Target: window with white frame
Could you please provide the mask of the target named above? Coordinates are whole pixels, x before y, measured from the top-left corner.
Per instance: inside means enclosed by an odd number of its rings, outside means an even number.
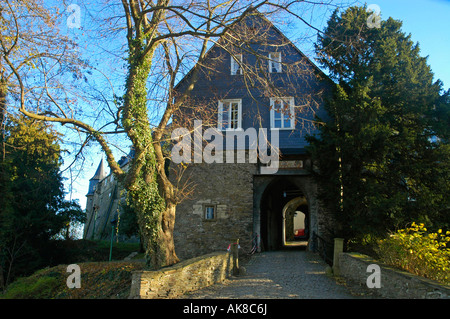
[[[269,72],[272,73],[281,73],[282,71],[281,56],[280,52],[271,52],[273,53],[269,53]]]
[[[242,104],[241,100],[234,99],[236,100],[225,100],[219,101],[218,120],[218,128],[222,130],[233,130],[242,128],[241,124],[242,120]]]
[[[242,70],[241,66],[242,62],[242,54],[236,54],[238,55],[231,56],[231,75],[242,75]]]
[[[271,128],[274,129],[294,129],[295,125],[294,97],[285,97],[283,98],[271,98],[270,101],[271,105],[270,106]]]

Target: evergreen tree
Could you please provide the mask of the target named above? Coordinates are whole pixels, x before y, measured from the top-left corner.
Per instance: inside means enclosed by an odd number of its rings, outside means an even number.
[[[6,152],[5,157],[0,166],[0,189],[2,195],[0,201],[0,260],[5,276],[6,283],[18,275],[24,275],[38,268],[49,264],[50,260],[45,260],[49,254],[47,250],[50,240],[62,230],[73,220],[82,218],[82,211],[76,203],[64,201],[64,193],[63,180],[60,170],[61,160],[57,134],[46,124],[21,117],[11,119],[6,128],[5,148]]]
[[[447,95],[441,95],[442,85],[440,81],[433,82],[433,74],[424,57],[420,56],[419,46],[401,31],[401,22],[391,18],[381,22],[381,28],[368,28],[367,21],[369,14],[364,7],[352,7],[341,13],[337,10],[333,13],[324,32],[318,39],[316,50],[320,64],[328,69],[331,76],[337,83],[334,94],[326,106],[331,119],[320,130],[320,137],[309,137],[312,154],[319,167],[318,179],[322,192],[322,198],[336,214],[343,227],[339,236],[351,237],[366,233],[381,233],[413,221],[422,221],[435,226],[448,226],[449,194],[448,118],[449,103]]]

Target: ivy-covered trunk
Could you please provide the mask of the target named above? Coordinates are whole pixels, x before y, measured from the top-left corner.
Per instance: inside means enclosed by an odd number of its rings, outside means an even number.
[[[166,204],[160,192],[156,176],[156,173],[152,181],[147,181],[143,178],[138,178],[138,187],[129,191],[128,198],[132,201],[137,217],[140,232],[145,252],[147,266],[152,269],[157,269],[165,266],[174,264],[179,261],[176,255],[173,236],[176,206],[172,204]]]
[[[7,93],[7,84],[2,75],[0,75],[0,134],[0,144],[1,142],[0,148],[1,146],[0,153],[0,161],[3,161],[5,157],[5,142],[4,144],[5,135],[4,126],[6,121],[7,109],[6,99]]]
[[[6,98],[7,90],[6,81],[4,81],[3,76],[0,75],[0,183],[3,184],[4,180],[3,181],[4,175],[2,163],[5,159],[5,135],[4,126],[6,118]],[[2,261],[0,259],[0,291],[3,291],[5,286],[4,274],[3,273]],[[0,204],[2,205],[4,204],[2,200],[0,200]],[[0,247],[0,257],[2,253],[2,249]],[[1,192],[4,190],[0,188]]]
[[[163,182],[159,177],[157,168],[162,166],[160,162],[158,166],[149,120],[147,113],[147,91],[146,84],[150,70],[153,52],[143,52],[141,44],[134,43],[130,46],[129,69],[123,107],[122,124],[132,142],[135,152],[135,156],[131,162],[131,166],[123,181],[128,194],[128,198],[135,210],[146,255],[147,265],[152,270],[178,262],[174,247],[173,232],[175,217],[175,205],[170,202],[166,203],[165,188]]]

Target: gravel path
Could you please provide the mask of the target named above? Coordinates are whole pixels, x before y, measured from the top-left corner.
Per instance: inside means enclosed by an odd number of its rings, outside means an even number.
[[[245,276],[232,277],[221,283],[187,294],[182,298],[191,299],[325,299],[351,299],[358,298],[350,293],[348,289],[342,285],[338,285],[335,280],[325,274],[326,265],[317,255],[307,251],[292,250],[282,251],[266,252],[254,255],[245,266],[247,272]]]

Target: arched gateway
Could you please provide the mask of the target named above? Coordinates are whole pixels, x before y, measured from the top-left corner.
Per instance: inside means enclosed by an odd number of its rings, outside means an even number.
[[[268,251],[281,249],[296,241],[296,239],[308,242],[309,249],[314,250],[314,242],[311,240],[313,233],[318,233],[318,221],[319,207],[316,195],[316,186],[310,175],[293,175],[291,176],[255,176],[254,183],[254,201],[253,232],[259,235],[259,251]],[[299,227],[302,231],[296,236],[294,218],[297,211],[297,215],[304,214],[304,227]]]
[[[308,238],[309,230],[308,221],[309,217],[307,201],[304,196],[300,196],[294,198],[287,202],[283,208],[282,213],[282,246],[285,247],[299,246],[299,244],[303,243]]]

